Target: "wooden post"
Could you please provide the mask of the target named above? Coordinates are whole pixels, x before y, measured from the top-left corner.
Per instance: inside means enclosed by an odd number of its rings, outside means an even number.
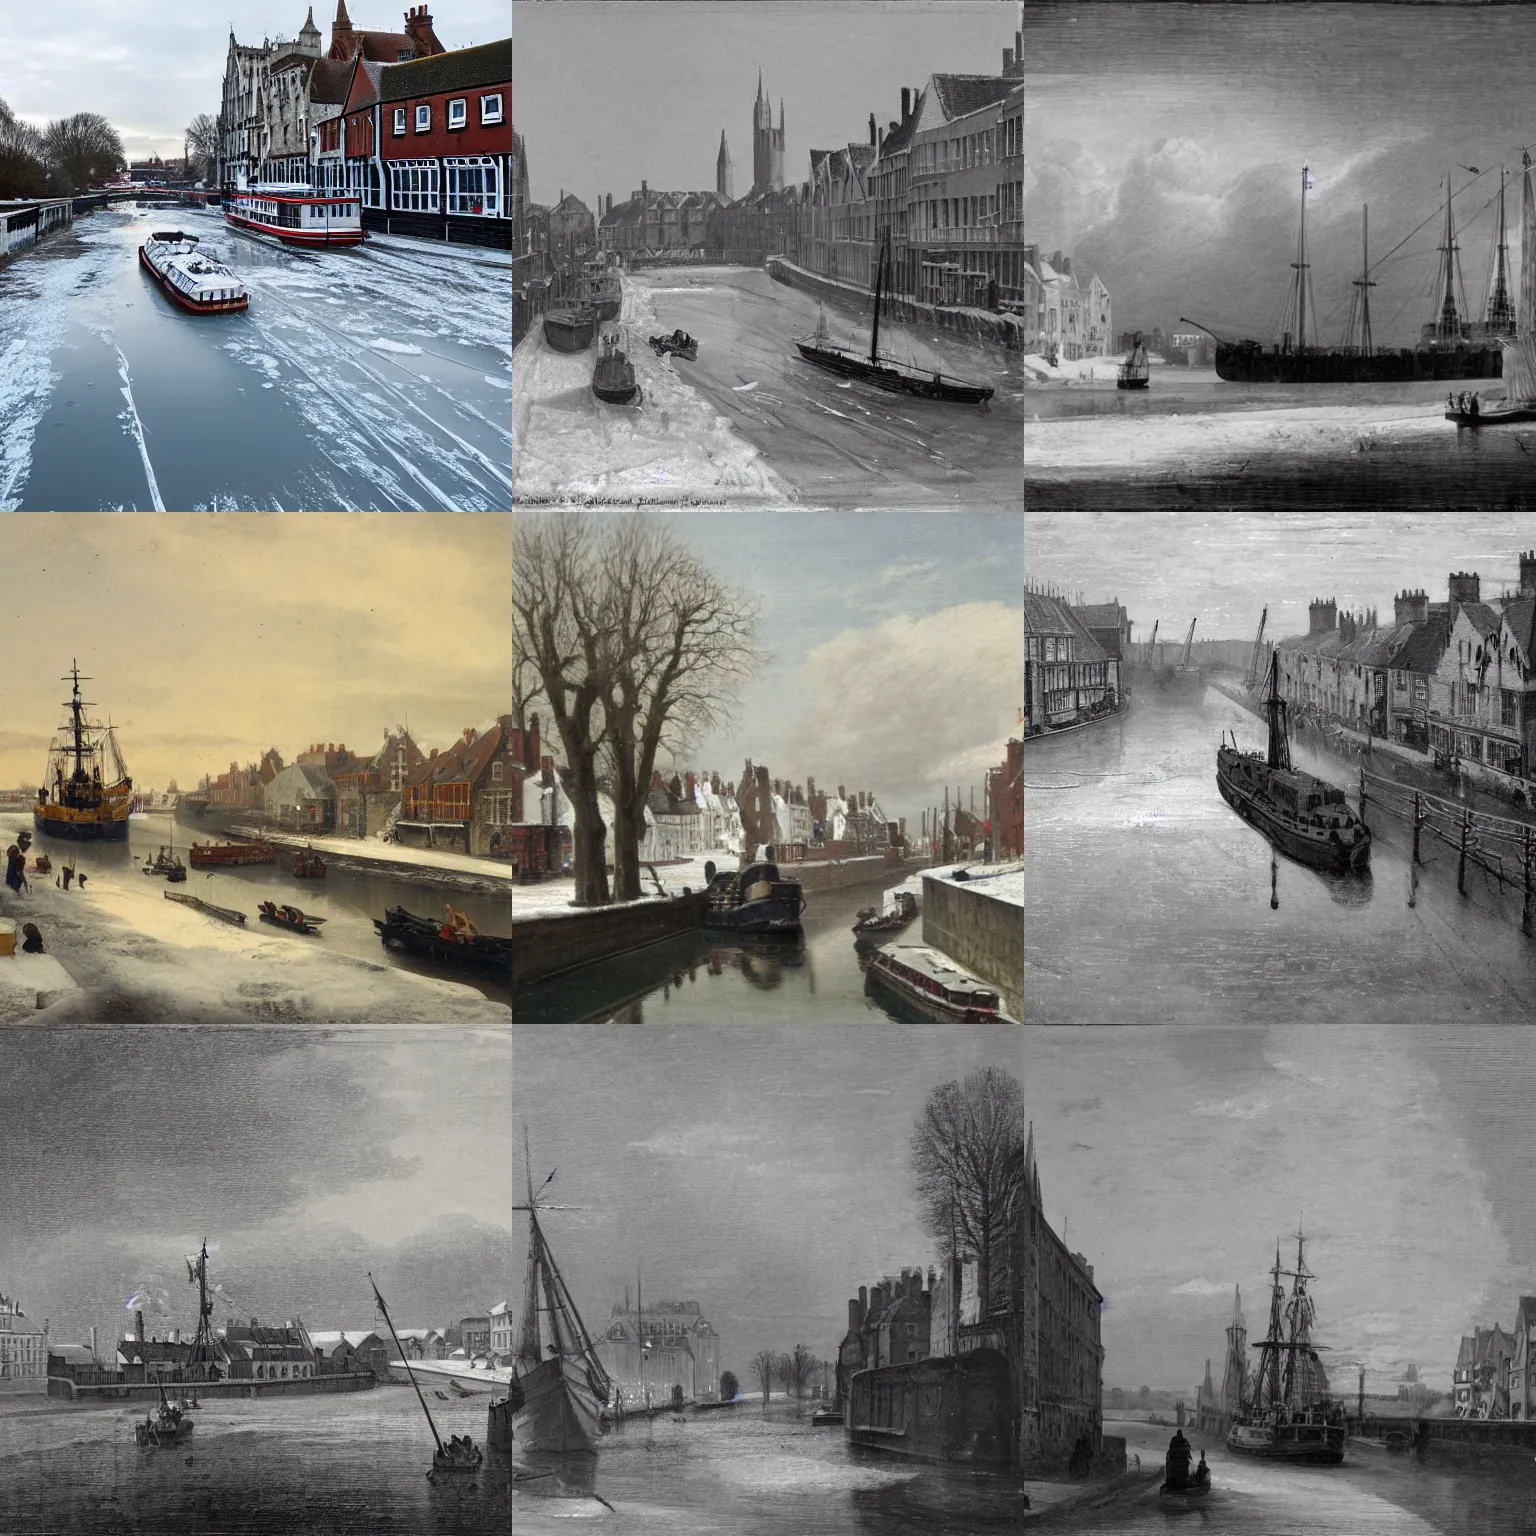
[[[1464,880],[1467,848],[1471,821],[1471,813],[1470,808],[1464,808],[1460,846],[1458,870],[1458,890],[1461,895],[1466,896]]]
[[[1415,865],[1420,864],[1420,829],[1423,819],[1420,796],[1419,791],[1415,790],[1414,795],[1412,860]]]
[[[1522,914],[1522,930],[1527,936],[1531,936],[1532,928],[1531,910],[1532,906],[1532,838],[1531,831],[1528,826],[1523,832],[1523,872],[1524,894]]]
[[[1359,771],[1359,814],[1362,826],[1369,831],[1366,821],[1366,777],[1363,765]]]

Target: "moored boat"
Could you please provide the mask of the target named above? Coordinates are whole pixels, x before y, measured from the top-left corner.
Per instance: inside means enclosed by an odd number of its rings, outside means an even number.
[[[601,259],[583,263],[583,284],[585,293],[595,312],[598,322],[617,319],[622,305],[622,285],[618,270]]]
[[[318,854],[309,846],[295,854],[293,873],[296,878],[313,879],[324,878],[326,874],[326,866]]]
[[[1220,793],[1238,814],[1261,831],[1278,850],[1310,867],[1343,872],[1360,872],[1368,868],[1372,838],[1364,822],[1347,805],[1343,791],[1316,776],[1292,767],[1288,731],[1288,705],[1278,694],[1278,653],[1271,659],[1269,695],[1262,703],[1269,722],[1267,753],[1246,752],[1224,739],[1217,752],[1217,780]]]
[[[260,920],[289,931],[309,935],[316,934],[326,919],[306,914],[295,906],[285,904],[280,906],[268,899],[257,904]]]
[[[193,895],[166,891],[164,894],[166,899],[192,907],[208,915],[233,925],[244,925],[246,921],[246,913],[237,910],[221,907],[207,902]]]
[[[81,697],[79,685],[82,680],[77,664],[72,663],[72,699],[63,705],[68,713],[50,745],[44,782],[33,810],[36,831],[75,840],[120,841],[127,840],[133,787],[111,726],[89,721],[85,712],[91,705]]]
[[[599,358],[594,368],[591,384],[592,393],[606,404],[623,405],[637,402],[640,392],[633,365],[619,346],[617,335],[603,336]]]
[[[356,194],[320,194],[303,183],[266,185],[238,191],[225,206],[224,216],[232,226],[300,247],[344,247],[360,245],[365,237],[361,222],[360,203]]]
[[[783,878],[776,863],[757,862],[736,871],[723,871],[714,875],[707,890],[707,906],[703,922],[704,928],[752,934],[798,934],[801,930],[801,914],[806,906],[800,882]]]
[[[163,1385],[159,1385],[160,1403],[153,1415],[146,1415],[145,1421],[134,1424],[135,1443],[142,1448],[172,1447],[182,1443],[191,1437],[194,1429],[194,1421],[187,1417],[181,1407],[172,1404],[166,1396]]]
[[[193,869],[200,869],[275,864],[277,860],[276,849],[271,845],[258,843],[229,843],[209,844],[193,843],[189,852],[189,860]]]
[[[181,307],[193,313],[212,314],[244,311],[249,305],[249,291],[228,267],[198,252],[198,237],[175,231],[155,232],[138,250],[141,263],[171,299]]]
[[[548,310],[543,317],[544,336],[549,345],[557,351],[568,353],[579,353],[592,345],[596,333],[597,317],[595,309],[587,304],[567,304]]]
[[[147,855],[141,872],[147,875],[161,876],[173,883],[184,882],[187,878],[185,865],[175,854],[173,848],[161,847],[152,860]]]
[[[438,922],[415,915],[400,907],[387,909],[384,919],[373,919],[376,931],[385,947],[449,963],[507,973],[511,967],[511,938],[482,934],[460,914],[453,911],[446,921]]]
[[[1137,331],[1134,336],[1132,349],[1117,373],[1117,388],[1124,390],[1146,390],[1149,386],[1150,374],[1149,359],[1144,345],[1142,332]]]
[[[997,1022],[1002,1017],[998,992],[959,968],[939,951],[926,946],[900,944],[875,950],[869,958],[869,972],[872,978],[942,1018],[964,1022]]]
[[[902,930],[916,918],[918,911],[918,905],[915,897],[911,892],[899,890],[894,893],[894,906],[890,912],[881,912],[875,908],[861,910],[852,931],[861,936]]]

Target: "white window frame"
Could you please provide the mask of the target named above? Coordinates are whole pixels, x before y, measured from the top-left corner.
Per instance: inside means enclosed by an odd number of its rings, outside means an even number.
[[[407,129],[407,109],[403,107],[395,107],[393,111],[392,127],[394,136],[398,137],[405,136]]]
[[[502,217],[505,204],[502,172],[498,156],[483,156],[448,157],[444,159],[443,211],[450,215],[492,217]],[[469,204],[478,200],[481,205],[478,215]]]
[[[449,100],[447,104],[447,126],[450,130],[463,128],[467,126],[467,98],[455,98]]]
[[[389,183],[388,205],[391,211],[436,213],[440,211],[440,177],[439,162],[435,159],[397,160],[387,162]]]
[[[415,105],[414,116],[414,132],[418,134],[431,132],[431,108],[429,103],[419,103]]]
[[[503,97],[501,92],[480,96],[480,120],[482,127],[503,122]]]

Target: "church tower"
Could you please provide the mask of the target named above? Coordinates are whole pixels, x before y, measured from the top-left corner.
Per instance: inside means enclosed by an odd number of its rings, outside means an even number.
[[[784,111],[781,97],[780,120],[777,130],[773,127],[771,103],[765,96],[760,70],[757,96],[753,114],[753,193],[768,190],[782,191],[784,184]]]
[[[716,191],[728,200],[734,200],[733,185],[733,166],[727,144],[725,132],[722,128],[719,152],[717,158],[717,170]]]
[[[298,42],[302,51],[316,58],[320,58],[322,51],[321,35],[314,22],[312,5],[311,5],[304,25],[298,36]]]

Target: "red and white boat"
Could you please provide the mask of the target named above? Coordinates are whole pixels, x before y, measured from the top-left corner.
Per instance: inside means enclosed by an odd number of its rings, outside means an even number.
[[[194,313],[221,313],[247,310],[249,302],[248,291],[229,268],[197,251],[198,237],[186,235],[178,231],[155,232],[139,249],[141,263],[175,303]]]
[[[301,184],[289,185],[274,184],[236,191],[225,207],[224,216],[232,226],[278,239],[284,243],[304,247],[352,246],[362,243],[365,237],[361,222],[361,205],[356,193],[320,194]]]

